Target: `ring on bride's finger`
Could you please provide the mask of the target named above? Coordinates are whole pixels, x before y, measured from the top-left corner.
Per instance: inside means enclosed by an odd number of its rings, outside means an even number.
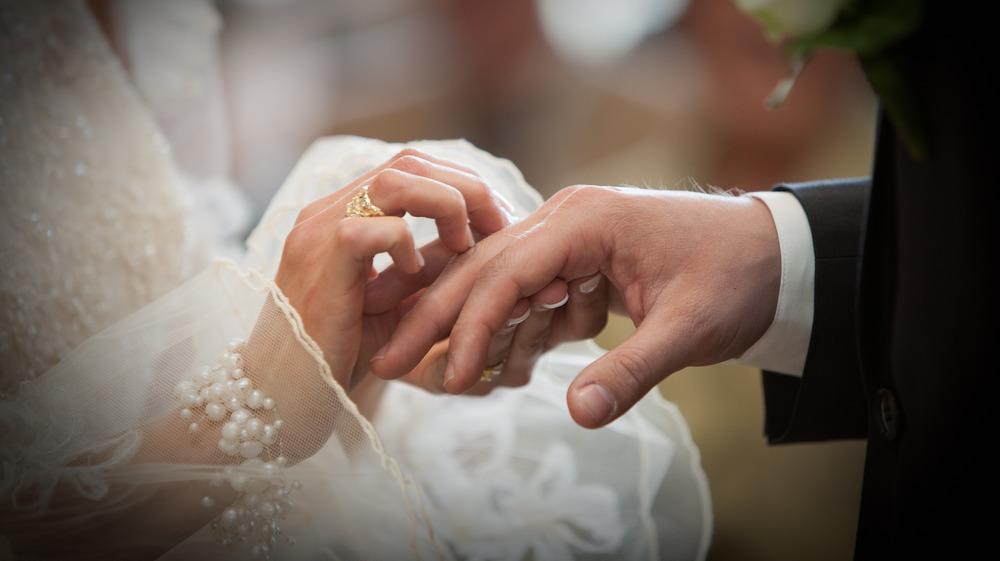
[[[492,382],[494,377],[501,374],[506,361],[505,359],[493,365],[486,366],[483,370],[482,375],[480,381],[487,382]]]
[[[368,192],[368,187],[364,185],[359,192],[346,206],[346,217],[380,217],[385,215],[383,210],[371,202]]]

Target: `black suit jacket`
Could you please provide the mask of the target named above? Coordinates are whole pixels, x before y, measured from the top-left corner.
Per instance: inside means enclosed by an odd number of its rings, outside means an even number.
[[[919,105],[931,152],[924,162],[914,161],[887,119],[882,118],[872,179],[780,186],[796,195],[806,212],[813,233],[816,262],[815,319],[803,377],[799,379],[765,372],[766,434],[775,443],[836,438],[867,438],[868,443],[855,558],[965,559],[981,547],[994,548],[997,464],[991,459],[999,441],[991,408],[1000,406],[997,395],[998,307],[1000,257],[996,224],[1000,221],[995,161],[999,161],[996,91],[990,83],[998,65],[992,35],[974,6],[929,1],[920,31],[897,48],[911,81],[909,91]]]

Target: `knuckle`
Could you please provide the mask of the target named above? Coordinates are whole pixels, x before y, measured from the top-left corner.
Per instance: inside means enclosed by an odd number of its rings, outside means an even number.
[[[636,396],[640,396],[646,393],[651,386],[650,382],[653,378],[653,370],[647,359],[640,353],[630,350],[623,350],[616,359],[617,371],[619,381],[627,387],[629,394]]]
[[[400,188],[400,184],[406,182],[406,175],[398,169],[387,168],[381,171],[373,177],[369,189],[370,196],[385,196],[390,194]]]
[[[332,233],[332,240],[336,247],[349,247],[349,244],[355,243],[363,234],[366,228],[365,220],[341,220],[335,226]]]
[[[284,248],[283,253],[290,255],[297,255],[301,250],[309,248],[315,241],[317,237],[312,221],[305,221],[297,224],[290,230],[284,242]]]
[[[405,147],[396,154],[393,160],[398,160],[407,157],[414,157],[423,158],[425,155],[425,153],[415,148],[411,147]]]
[[[429,163],[415,153],[407,153],[406,149],[388,168],[413,175],[425,175],[428,167]]]
[[[315,214],[318,201],[315,201],[303,207],[297,214],[295,222],[296,225],[300,224]]]
[[[591,185],[575,185],[563,189],[560,193],[563,197],[564,203],[573,204],[580,204],[581,201],[587,201],[596,197],[604,191],[603,188]]]
[[[474,170],[465,171],[473,180],[470,186],[471,191],[471,195],[478,197],[491,198],[493,192],[487,180],[478,172]]]

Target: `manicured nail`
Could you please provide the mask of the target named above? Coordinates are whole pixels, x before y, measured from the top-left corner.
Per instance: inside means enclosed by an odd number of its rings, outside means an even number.
[[[453,365],[449,361],[449,363],[446,367],[445,375],[443,384],[446,391],[449,391],[448,387],[451,381],[455,379],[455,374],[453,369]]]
[[[470,249],[475,246],[475,239],[470,225],[467,224],[467,236],[468,246]]]
[[[593,292],[597,287],[600,282],[601,278],[601,273],[597,273],[591,278],[584,282],[579,285],[579,290],[581,293],[588,294]]]
[[[550,304],[540,303],[535,305],[537,310],[544,311],[556,309],[566,304],[569,298],[568,292],[560,301],[554,304]]]
[[[416,258],[420,269],[422,269],[425,265],[425,259],[419,249],[415,249]]]
[[[596,426],[602,426],[612,417],[616,409],[616,405],[611,394],[597,383],[593,383],[584,387],[577,392],[577,397],[590,414]]]
[[[374,355],[370,360],[370,363],[374,362],[377,360],[381,360],[385,358],[386,352],[389,343],[384,344]]]
[[[516,318],[512,318],[507,321],[506,326],[509,327],[514,327],[525,321],[529,317],[531,312],[530,307],[520,316]]]

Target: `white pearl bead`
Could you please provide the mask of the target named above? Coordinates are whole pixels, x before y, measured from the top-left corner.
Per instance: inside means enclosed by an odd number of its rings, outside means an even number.
[[[245,489],[247,482],[247,477],[244,475],[235,475],[229,479],[230,485],[233,490],[237,492],[241,492]]]
[[[238,353],[233,353],[227,352],[222,355],[221,363],[224,367],[229,370],[240,368],[242,364],[242,356]]]
[[[212,402],[205,405],[205,413],[208,418],[218,421],[223,419],[226,413],[226,408],[220,403]]]
[[[269,519],[275,517],[276,513],[276,505],[269,501],[265,501],[259,505],[258,510],[258,514],[265,519]]]
[[[236,509],[231,507],[224,510],[220,517],[220,520],[224,526],[231,527],[235,527],[239,521],[239,517]]]
[[[224,424],[221,430],[223,438],[229,441],[235,441],[239,438],[240,429],[239,425],[233,421],[229,421]]]
[[[280,430],[283,425],[283,421],[280,419],[278,419],[274,421],[273,425],[275,430]]]
[[[262,407],[267,410],[272,410],[275,406],[275,401],[271,398],[269,397],[262,400]]]
[[[233,456],[238,454],[239,450],[239,443],[223,438],[219,440],[218,447],[220,451],[227,455]]]
[[[254,458],[260,455],[263,451],[263,445],[259,442],[251,440],[241,443],[239,452],[242,457],[247,458]]]
[[[265,424],[262,430],[262,432],[259,438],[262,443],[268,446],[274,443],[275,435],[275,431],[273,426],[269,424]]]
[[[180,415],[182,419],[187,420],[191,419],[193,417],[193,413],[190,409],[186,408],[184,408],[180,411]]]
[[[192,434],[197,432],[200,426],[196,423],[190,423],[188,427],[189,433],[193,433]]]
[[[208,396],[209,400],[212,401],[224,402],[229,396],[229,391],[225,384],[220,382],[216,382],[211,387]]]
[[[234,353],[242,353],[245,347],[245,343],[242,339],[236,338],[228,342],[227,348],[229,352]]]
[[[245,424],[252,416],[248,410],[242,408],[235,411],[231,413],[231,420],[241,425]]]
[[[235,390],[240,392],[244,394],[252,390],[252,381],[248,378],[242,378],[237,380],[234,386]]]
[[[238,394],[231,394],[226,402],[226,408],[231,412],[235,411],[243,407],[243,401]]]
[[[259,495],[255,494],[245,494],[243,500],[243,504],[249,508],[254,509],[259,505],[260,501]]]
[[[275,461],[276,464],[280,467],[284,467],[287,465],[288,461],[287,457],[282,456],[278,456]]]
[[[205,508],[209,508],[213,506],[214,504],[214,500],[212,497],[208,496],[204,496],[202,499],[202,504]]]
[[[250,437],[255,439],[259,437],[263,432],[264,423],[258,418],[252,418],[247,421],[246,426],[246,430]]]
[[[200,382],[200,385],[206,385],[212,381],[212,368],[205,366],[200,372],[197,377],[197,381]]]
[[[237,380],[244,378],[244,371],[240,368],[233,368],[229,373],[229,375],[232,379]]]
[[[246,400],[246,404],[249,408],[253,409],[257,409],[261,407],[265,400],[265,396],[263,392],[259,390],[253,390],[247,398]]]

